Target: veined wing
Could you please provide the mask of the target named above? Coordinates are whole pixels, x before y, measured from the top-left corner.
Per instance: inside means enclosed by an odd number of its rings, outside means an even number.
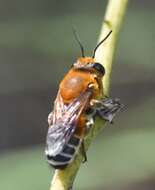
[[[77,98],[72,102],[66,106],[63,102],[61,97],[59,93],[58,92],[57,100],[56,98],[53,114],[53,123],[49,128],[47,135],[46,144],[46,148],[45,153],[49,156],[55,156],[60,153],[63,149],[65,145],[69,141],[75,130],[77,125],[78,120],[82,112],[85,108],[90,99],[92,93],[91,91],[87,91],[83,93]],[[60,99],[60,103],[59,101]],[[61,107],[61,111],[60,109]]]

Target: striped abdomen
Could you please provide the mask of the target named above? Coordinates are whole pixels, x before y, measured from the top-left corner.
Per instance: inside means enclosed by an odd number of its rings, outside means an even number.
[[[68,165],[70,163],[71,163],[75,156],[78,150],[81,143],[81,139],[74,135],[73,135],[69,141],[64,147],[64,148],[61,153],[60,153],[55,156],[49,156],[47,153],[47,159],[49,164],[51,165],[56,169],[62,169]]]

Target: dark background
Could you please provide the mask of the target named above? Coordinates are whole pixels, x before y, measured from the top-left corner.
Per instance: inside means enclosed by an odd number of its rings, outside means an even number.
[[[16,189],[34,189],[39,190],[48,188],[53,171],[46,163],[44,156],[44,147],[47,128],[47,116],[51,109],[52,103],[55,98],[59,82],[70,67],[80,54],[80,50],[76,43],[72,33],[72,25],[76,26],[86,50],[86,54],[91,55],[93,49],[96,44],[104,14],[107,1],[83,1],[35,0],[0,0],[0,119],[0,188],[5,190]],[[155,15],[155,2],[140,0],[134,1],[130,0],[129,4],[122,28],[119,37],[117,49],[115,56],[112,77],[111,96],[120,98],[125,107],[123,111],[115,120],[115,125],[109,125],[98,137],[92,145],[88,153],[88,163],[82,165],[77,177],[75,185],[75,189],[108,190],[114,189],[137,190],[151,190],[155,189],[155,121],[154,117],[155,113],[155,72],[154,55],[155,45],[154,41],[155,29],[154,21]]]

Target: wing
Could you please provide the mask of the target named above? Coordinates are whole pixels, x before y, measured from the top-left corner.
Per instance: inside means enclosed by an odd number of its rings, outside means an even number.
[[[60,94],[59,92],[55,102],[52,118],[53,116],[53,122],[51,126],[50,126],[47,134],[46,145],[46,149],[45,151],[46,155],[53,156],[55,156],[61,152],[75,131],[79,117],[89,101],[92,94],[92,92],[91,91],[87,91],[83,93],[78,97],[74,101],[67,105],[64,104]]]

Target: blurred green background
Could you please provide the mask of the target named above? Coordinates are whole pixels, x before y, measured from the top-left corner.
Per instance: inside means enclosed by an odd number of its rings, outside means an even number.
[[[0,189],[11,190],[37,190],[48,189],[52,175],[54,170],[49,167],[45,160],[44,151],[45,138],[47,129],[47,116],[51,109],[52,103],[56,95],[58,88],[58,84],[71,65],[81,53],[75,41],[72,32],[72,25],[76,26],[86,50],[86,54],[91,55],[99,34],[107,1],[102,1],[98,0],[94,1],[87,0],[83,1],[37,0],[0,0],[0,109],[1,121],[0,144]],[[155,66],[154,62],[155,56],[155,27],[154,23],[155,15],[155,1],[151,0],[150,1],[140,0],[134,1],[130,0],[129,4],[119,38],[114,62],[112,81],[111,96],[120,98],[125,107],[115,120],[115,124],[107,126],[91,146],[88,152],[88,162],[82,165],[75,182],[74,188],[78,190],[155,190],[155,127]]]

